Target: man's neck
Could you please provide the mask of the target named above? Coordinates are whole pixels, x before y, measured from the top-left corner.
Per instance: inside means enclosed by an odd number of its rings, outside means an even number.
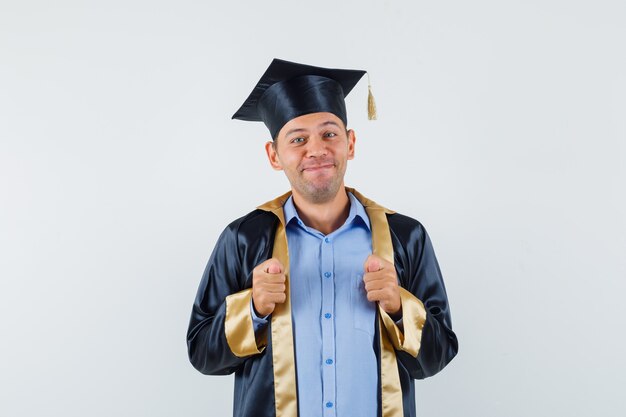
[[[332,200],[322,203],[313,203],[308,201],[297,194],[293,193],[293,201],[299,216],[306,225],[319,231],[326,235],[331,233],[343,225],[348,217],[350,208],[350,202],[345,188],[342,186],[339,191]]]

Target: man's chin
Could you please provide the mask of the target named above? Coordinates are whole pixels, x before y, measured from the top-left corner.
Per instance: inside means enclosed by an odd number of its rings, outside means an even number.
[[[337,194],[339,190],[340,186],[335,186],[334,184],[330,184],[323,187],[310,187],[305,190],[301,190],[299,194],[308,201],[312,203],[319,204],[328,202],[333,200]]]

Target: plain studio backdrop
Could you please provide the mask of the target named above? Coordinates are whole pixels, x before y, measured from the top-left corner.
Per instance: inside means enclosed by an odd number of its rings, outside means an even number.
[[[377,202],[420,220],[430,233],[444,275],[461,351],[448,368],[434,378],[416,382],[418,415],[458,417],[623,416],[626,381],[624,319],[626,228],[626,6],[623,1],[322,1],[303,3],[284,1],[211,2],[207,1],[0,1],[0,416],[44,416],[230,416],[233,376],[202,376],[188,363],[185,339],[189,315],[200,277],[218,235],[229,222],[289,189],[283,173],[271,170],[262,148],[269,135],[263,124],[229,120],[274,57],[321,66],[368,69],[380,117],[374,123],[366,119],[367,79],[363,79],[347,99],[349,126],[357,130],[357,157],[349,164],[346,182]]]

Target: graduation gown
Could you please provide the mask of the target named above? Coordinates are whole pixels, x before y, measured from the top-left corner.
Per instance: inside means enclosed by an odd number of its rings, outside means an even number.
[[[220,375],[235,373],[234,417],[296,417],[298,413],[294,352],[289,291],[289,258],[282,206],[291,194],[286,193],[231,223],[221,234],[205,269],[193,307],[187,335],[189,358],[194,367],[203,374]],[[373,253],[393,263],[398,276],[401,294],[403,330],[399,329],[386,312],[378,307],[375,343],[379,373],[379,398],[378,415],[382,417],[415,417],[414,380],[429,377],[441,371],[456,355],[458,348],[457,338],[452,330],[450,313],[444,284],[430,240],[424,228],[418,221],[387,209],[366,198],[353,189],[347,188],[364,205],[371,224]],[[272,257],[278,258],[285,267],[287,301],[277,305],[266,331],[255,336],[250,310],[252,275],[254,267]]]

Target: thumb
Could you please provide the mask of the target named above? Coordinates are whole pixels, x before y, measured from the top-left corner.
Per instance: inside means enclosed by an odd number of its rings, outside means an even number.
[[[381,268],[381,264],[380,260],[376,257],[372,255],[371,254],[366,263],[366,272],[376,272],[380,270]]]
[[[279,261],[275,260],[270,260],[270,261],[267,266],[267,272],[270,274],[277,274],[281,272],[281,265]]]

